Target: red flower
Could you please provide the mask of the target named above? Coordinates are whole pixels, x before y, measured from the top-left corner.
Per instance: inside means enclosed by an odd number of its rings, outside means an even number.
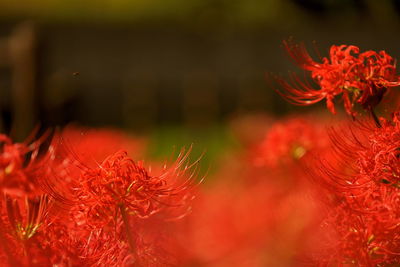
[[[279,121],[272,125],[265,135],[263,141],[255,146],[253,156],[254,163],[258,166],[276,167],[284,165],[286,168],[294,162],[303,158],[308,152],[325,148],[330,144],[329,139],[323,126],[323,122],[321,119],[319,125],[308,118],[294,117],[288,119]]]
[[[132,266],[159,266],[174,265],[176,258],[175,241],[168,230],[173,221],[189,213],[193,186],[192,179],[197,169],[195,164],[187,165],[188,153],[182,153],[175,162],[168,167],[164,164],[157,172],[146,169],[141,162],[135,162],[123,151],[112,154],[100,163],[96,159],[113,147],[129,141],[123,136],[116,141],[117,134],[103,132],[103,135],[92,134],[90,145],[78,146],[77,153],[62,137],[50,138],[49,133],[34,141],[29,139],[22,143],[13,143],[9,137],[0,134],[0,193],[6,197],[0,198],[0,266],[47,266],[51,265],[70,266]],[[100,152],[94,148],[104,145],[104,141],[108,141],[106,150]],[[89,149],[99,154],[88,153],[81,158],[81,151]]]
[[[342,136],[335,132],[331,134],[338,152],[337,158],[338,162],[332,162],[320,166],[321,198],[325,200],[326,207],[328,211],[321,226],[332,235],[325,239],[326,249],[316,261],[323,265],[349,264],[360,266],[383,266],[400,263],[400,172],[399,152],[400,144],[400,113],[394,113],[392,120],[381,119],[381,127],[377,128],[365,124],[358,128],[353,130],[349,137]]]
[[[42,149],[47,145],[46,141],[52,141],[48,132],[35,141],[31,142],[30,138],[26,141],[22,143],[13,143],[11,139],[4,134],[0,134],[0,191],[15,196],[23,196],[36,193],[40,188],[36,182],[45,173],[45,169],[50,167],[52,153],[48,152],[52,149]]]
[[[101,162],[106,157],[118,150],[125,150],[132,156],[136,157],[143,154],[146,143],[145,139],[131,136],[119,130],[110,128],[101,128],[97,129],[91,128],[87,128],[73,125],[69,125],[62,130],[62,139],[70,145],[76,153],[79,153],[80,159],[85,161],[86,163]]]
[[[23,199],[13,199],[6,195],[5,201],[6,205],[7,215],[11,226],[14,227],[14,235],[20,240],[26,240],[34,236],[43,222],[45,217],[46,217],[50,206],[51,206],[51,199],[46,195],[42,195],[31,198],[26,197]]]
[[[388,266],[395,265],[400,263],[400,218],[398,208],[400,202],[399,191],[395,188],[391,188],[386,185],[370,185],[369,190],[363,190],[361,195],[354,195],[351,190],[341,195],[335,195],[342,198],[339,201],[327,206],[329,211],[325,216],[320,226],[324,233],[329,233],[328,235],[320,236],[322,246],[315,248],[320,253],[315,253],[315,261],[319,263],[319,266],[334,266],[347,263],[350,266]]]
[[[81,162],[77,165],[82,171],[77,183],[73,182],[70,186],[76,200],[70,212],[71,221],[67,227],[71,233],[71,242],[67,240],[67,244],[72,243],[81,249],[80,256],[84,261],[99,265],[116,266],[122,266],[136,264],[140,266],[158,266],[160,261],[173,261],[172,256],[166,252],[170,246],[163,240],[172,238],[163,233],[168,220],[176,219],[186,214],[190,209],[190,202],[192,198],[192,176],[186,173],[195,165],[185,165],[189,154],[182,154],[174,164],[168,168],[164,165],[160,173],[156,175],[145,168],[142,163],[133,161],[124,150],[111,155],[96,167],[90,167]],[[144,262],[153,262],[145,265]]]
[[[354,117],[356,113],[353,109],[355,103],[360,104],[365,110],[371,110],[378,105],[388,88],[400,85],[399,77],[396,73],[395,60],[384,51],[377,52],[373,51],[360,52],[358,47],[354,46],[341,45],[339,46],[333,45],[330,50],[330,58],[324,57],[320,63],[313,60],[306,50],[303,44],[293,44],[285,40],[284,44],[288,53],[301,68],[311,73],[311,77],[320,88],[315,88],[295,75],[291,77],[292,85],[278,77],[277,80],[284,88],[286,92],[280,94],[292,103],[299,105],[308,105],[313,104],[325,99],[327,104],[327,107],[332,113],[336,113],[334,102],[335,97],[341,95],[346,112]]]
[[[181,175],[177,169],[171,170],[165,169],[163,174],[156,176],[150,175],[148,171],[143,167],[142,162],[136,163],[129,157],[125,151],[119,151],[105,159],[99,167],[92,169],[90,168],[83,172],[81,182],[84,186],[82,193],[86,194],[101,207],[105,208],[110,205],[116,207],[122,206],[126,208],[129,213],[141,217],[147,217],[158,212],[163,208],[171,204],[170,201],[178,196],[183,197],[190,192],[188,184],[176,185],[170,183],[173,175]]]

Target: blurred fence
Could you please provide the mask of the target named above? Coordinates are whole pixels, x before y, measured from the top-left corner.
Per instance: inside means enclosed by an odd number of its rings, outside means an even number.
[[[36,102],[37,93],[36,80],[37,67],[36,56],[36,36],[34,26],[30,23],[21,23],[13,28],[10,35],[0,40],[0,66],[4,71],[8,73],[8,85],[3,85],[0,91],[1,104],[1,108],[3,115],[0,121],[2,129],[7,128],[17,139],[25,136],[32,130],[37,119]],[[13,122],[11,127],[11,113]],[[5,124],[10,124],[8,128]]]
[[[374,1],[310,1],[283,1],[289,8],[277,8],[270,4],[279,2],[270,0],[268,5],[259,5],[266,10],[265,20],[261,20],[263,12],[247,3],[245,7],[253,11],[258,21],[247,22],[252,16],[237,18],[232,17],[235,13],[228,2],[219,1],[221,5],[210,5],[209,9],[196,8],[197,16],[179,21],[163,20],[148,20],[119,23],[105,22],[101,23],[77,21],[36,21],[36,27],[29,23],[20,23],[20,18],[0,17],[0,97],[1,125],[6,130],[11,130],[21,137],[39,121],[45,126],[61,125],[73,121],[89,125],[111,125],[142,132],[160,124],[178,123],[187,126],[206,126],[224,120],[233,114],[264,111],[279,114],[289,111],[289,106],[266,83],[265,72],[272,72],[286,74],[288,70],[297,70],[286,56],[280,42],[290,36],[307,43],[313,51],[312,41],[316,40],[321,54],[326,55],[331,44],[355,44],[364,49],[386,49],[388,53],[398,58],[400,37],[397,33],[400,28],[400,22],[397,10],[397,1],[381,1],[382,5]]]

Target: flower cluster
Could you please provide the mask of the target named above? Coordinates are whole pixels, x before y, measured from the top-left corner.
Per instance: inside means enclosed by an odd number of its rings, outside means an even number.
[[[306,173],[302,171],[304,165],[312,159],[312,154],[325,149],[329,145],[327,132],[319,124],[322,120],[312,120],[308,117],[297,116],[273,121],[258,141],[251,144],[245,144],[245,149],[228,155],[221,162],[217,172],[207,179],[212,181],[199,192],[193,206],[193,212],[180,231],[182,243],[192,245],[184,253],[183,265],[218,266],[298,266],[297,254],[306,244],[307,236],[314,231],[319,222],[316,218],[319,211],[319,204],[310,198],[314,186],[308,182]],[[248,124],[235,130],[254,132],[261,122],[257,124]],[[297,147],[304,147],[302,155],[295,153]]]
[[[193,184],[191,172],[192,166],[187,165],[188,153],[182,152],[177,161],[168,166],[164,164],[156,171],[151,172],[145,168],[143,162],[137,162],[130,158],[126,151],[116,151],[99,162],[86,155],[80,157],[79,151],[87,151],[84,146],[72,146],[67,139],[72,134],[44,135],[33,142],[13,143],[9,137],[1,134],[2,150],[0,154],[1,192],[3,196],[0,202],[0,265],[5,266],[165,266],[177,261],[172,238],[165,230],[172,225],[172,220],[189,214],[192,198]],[[115,145],[115,138],[109,138],[108,134],[99,134],[96,139],[97,145],[110,146],[105,150],[111,150]],[[132,142],[127,138],[124,143]]]
[[[355,105],[358,104],[373,115],[373,121],[369,118],[344,122],[340,116],[333,121],[317,113],[276,118],[272,116],[242,118],[232,122],[231,136],[240,144],[224,151],[212,170],[205,185],[195,180],[198,173],[198,161],[189,164],[189,151],[182,150],[175,161],[168,163],[153,162],[151,168],[135,158],[144,156],[144,142],[119,131],[103,129],[95,130],[69,126],[58,132],[33,133],[25,142],[15,144],[9,136],[0,133],[0,266],[347,266],[400,266],[400,110],[395,110],[387,117],[376,117],[374,110],[390,88],[399,85],[394,59],[384,52],[360,52],[356,46],[331,46],[330,58],[323,58],[321,63],[316,63],[302,47],[285,41],[285,47],[293,59],[308,72],[320,88],[314,89],[308,84],[293,76],[294,87],[280,78],[278,80],[287,90],[283,95],[293,103],[307,105],[326,99],[329,110],[335,114],[334,98],[341,96],[348,114],[356,116]]]
[[[356,46],[352,46],[342,45],[338,46],[334,45],[330,48],[329,58],[325,57],[319,62],[314,61],[308,53],[303,44],[294,44],[288,40],[283,43],[288,53],[295,62],[303,69],[310,72],[312,78],[318,86],[316,89],[306,81],[302,81],[296,74],[291,77],[292,85],[279,78],[278,81],[286,91],[281,93],[284,97],[294,104],[303,105],[308,105],[316,103],[324,99],[326,100],[327,107],[332,113],[336,113],[334,101],[335,97],[340,96],[343,100],[345,109],[348,114],[355,116],[354,105],[359,104],[366,110],[371,110],[378,105],[389,88],[400,85],[399,77],[396,73],[396,69],[395,60],[384,51],[377,52],[373,51],[360,52],[360,49]]]
[[[342,141],[336,143],[339,161],[334,168],[326,166],[320,169],[319,176],[321,189],[330,197],[326,204],[328,211],[322,223],[322,227],[332,230],[334,234],[327,239],[325,255],[317,260],[330,264],[342,264],[346,263],[363,266],[381,266],[387,264],[400,264],[400,244],[400,211],[398,207],[400,203],[400,192],[398,170],[399,170],[398,149],[400,145],[400,127],[399,114],[395,112],[391,120],[381,119],[382,127],[376,129],[370,125],[366,125],[353,131],[351,136],[338,137],[338,132],[334,138]]]
[[[262,141],[254,147],[254,155],[251,156],[255,158],[255,164],[259,166],[266,166],[273,167],[282,164],[287,165],[294,160],[299,160],[307,155],[314,150],[318,149],[319,150],[329,146],[329,137],[325,135],[325,130],[323,126],[323,121],[319,124],[312,122],[310,118],[296,117],[298,118],[291,118],[287,120],[283,120],[272,125]]]
[[[313,188],[312,199],[319,207],[319,216],[314,218],[314,231],[308,233],[303,247],[297,251],[298,261],[314,266],[397,266],[400,262],[400,208],[400,175],[399,171],[400,131],[400,114],[397,110],[392,113],[390,118],[378,118],[372,110],[379,104],[389,88],[399,85],[399,78],[396,73],[395,60],[383,51],[378,52],[370,51],[360,53],[359,48],[354,46],[331,46],[329,59],[324,57],[321,63],[315,62],[309,55],[303,45],[296,45],[289,42],[284,42],[286,48],[291,57],[305,70],[311,72],[311,77],[320,88],[314,89],[307,83],[302,81],[296,76],[292,76],[293,86],[279,78],[278,80],[288,92],[280,94],[295,104],[306,105],[326,99],[328,109],[335,114],[334,97],[341,96],[347,113],[355,117],[354,104],[359,104],[373,115],[374,124],[367,120],[359,120],[348,125],[332,128],[327,132],[332,145],[322,151],[317,151],[314,158],[306,162],[306,173]],[[319,140],[313,137],[312,144],[317,144]]]

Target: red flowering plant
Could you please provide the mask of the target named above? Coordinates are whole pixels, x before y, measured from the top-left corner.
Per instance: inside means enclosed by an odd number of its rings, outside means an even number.
[[[294,161],[299,160],[308,155],[311,151],[320,150],[326,148],[330,145],[329,139],[322,119],[317,120],[317,122],[311,120],[311,118],[306,116],[302,117],[298,116],[280,120],[270,126],[272,127],[266,132],[263,140],[252,148],[252,156],[254,164],[258,166],[266,166],[270,168],[275,168],[280,165],[289,165]]]
[[[356,46],[341,45],[339,46],[333,45],[330,49],[329,57],[323,57],[320,63],[313,60],[305,48],[304,44],[295,44],[290,41],[285,41],[284,44],[286,50],[292,59],[304,70],[310,72],[311,77],[316,84],[317,88],[306,81],[302,81],[298,76],[293,74],[289,83],[278,77],[277,80],[285,90],[284,92],[278,92],[293,104],[302,105],[310,105],[325,99],[328,109],[335,114],[336,112],[334,101],[336,97],[341,96],[346,112],[353,117],[357,114],[354,108],[354,104],[360,104],[362,108],[370,112],[377,119],[373,110],[379,103],[389,88],[400,85],[399,77],[396,73],[396,67],[395,60],[388,54],[384,51],[377,52],[373,51],[360,52],[360,49]]]
[[[302,254],[313,266],[396,266],[400,263],[400,208],[399,164],[400,138],[400,114],[395,111],[390,119],[378,118],[373,109],[379,104],[389,88],[398,86],[399,82],[394,59],[383,51],[378,52],[370,51],[360,53],[358,47],[344,45],[331,47],[329,58],[323,58],[321,63],[315,62],[309,55],[303,45],[296,45],[289,42],[284,42],[286,48],[291,57],[305,70],[311,72],[311,77],[320,88],[315,89],[306,82],[302,82],[296,75],[292,76],[293,86],[279,78],[279,82],[286,90],[282,95],[294,104],[309,105],[325,99],[329,110],[335,114],[334,97],[341,96],[347,113],[354,117],[356,113],[354,109],[355,104],[360,104],[362,108],[370,112],[375,122],[375,126],[369,123],[358,123],[358,127],[342,128],[343,134],[336,130],[331,130],[329,134],[332,144],[331,153],[318,155],[322,159],[306,162],[315,188],[314,200],[323,204],[320,216],[319,229],[305,239],[305,243],[313,243],[314,245],[305,245]]]
[[[177,260],[174,241],[168,232],[169,224],[189,213],[197,163],[188,164],[189,152],[180,154],[177,160],[169,166],[165,164],[156,171],[144,168],[143,162],[135,162],[123,151],[113,153],[100,162],[96,161],[101,154],[81,155],[82,147],[78,147],[77,152],[61,134],[52,135],[48,132],[33,142],[33,137],[22,143],[13,143],[11,139],[5,135],[0,135],[1,146],[0,155],[0,266],[9,266],[164,266],[173,264]],[[108,151],[119,147],[121,143],[131,143],[129,138],[121,137],[121,139],[112,141],[107,134],[98,136],[93,132],[94,140],[108,140],[105,144]],[[89,147],[93,150],[96,142],[92,140]],[[109,135],[119,135],[113,132]]]
[[[375,122],[360,124],[356,128],[326,131],[324,118],[299,115],[275,122],[268,127],[259,127],[256,133],[239,126],[246,147],[238,153],[230,153],[215,176],[219,180],[201,190],[200,198],[193,203],[197,163],[189,163],[189,152],[182,151],[175,162],[168,164],[157,164],[151,168],[129,156],[142,153],[141,143],[118,131],[88,131],[82,135],[79,128],[69,128],[54,136],[49,132],[38,138],[30,138],[22,143],[14,143],[8,136],[0,134],[0,266],[174,266],[178,265],[241,266],[298,266],[304,263],[313,266],[396,266],[400,264],[400,112],[394,112],[390,119],[378,118],[373,111],[391,87],[400,85],[395,62],[386,52],[360,52],[356,46],[332,46],[329,57],[323,58],[319,64],[311,58],[303,46],[285,42],[287,51],[300,67],[309,72],[318,89],[292,75],[292,84],[277,78],[287,91],[280,94],[295,104],[306,105],[325,100],[330,111],[335,114],[335,99],[341,96],[347,113],[354,117],[357,104],[372,114]],[[185,216],[192,212],[193,204],[193,217]]]
[[[91,128],[74,125],[67,125],[62,132],[62,138],[67,141],[70,146],[73,147],[74,151],[79,154],[80,160],[85,160],[86,162],[93,161],[101,162],[106,157],[118,150],[124,150],[128,152],[130,156],[139,157],[143,154],[146,146],[146,142],[145,138],[140,138],[136,136],[132,136],[120,130],[111,128]]]
[[[24,143],[13,143],[10,137],[0,133],[0,190],[5,193],[16,196],[23,196],[32,192],[34,193],[38,188],[35,184],[35,180],[40,176],[37,171],[44,166],[44,162],[48,161],[51,154],[48,148],[50,137],[50,132],[47,132],[38,139],[32,142],[32,137],[28,138]],[[32,136],[36,133],[33,131]]]
[[[1,146],[0,155],[0,171],[1,175],[0,191],[1,195],[0,206],[0,237],[1,241],[0,252],[0,261],[2,265],[25,266],[45,264],[49,264],[49,256],[45,247],[39,242],[42,235],[47,229],[46,220],[55,214],[53,207],[55,203],[54,199],[43,190],[39,181],[48,179],[47,174],[53,163],[54,150],[50,132],[46,133],[36,140],[32,141],[36,132],[33,132],[31,137],[22,143],[13,143],[11,139],[5,135],[0,135]]]
[[[160,266],[171,264],[175,259],[173,249],[169,246],[171,237],[165,231],[168,226],[168,221],[180,218],[190,212],[190,204],[192,197],[193,180],[197,163],[187,166],[188,154],[183,152],[171,166],[164,165],[158,173],[145,168],[142,162],[137,162],[131,159],[125,151],[119,151],[110,155],[100,163],[91,164],[85,157],[82,161],[69,147],[62,152],[70,151],[74,168],[78,167],[80,174],[64,186],[70,187],[70,195],[66,194],[69,199],[74,202],[69,212],[69,221],[65,222],[70,233],[66,243],[78,248],[79,258],[77,264],[117,266],[125,265],[152,266]],[[71,172],[77,174],[76,170]]]
[[[350,130],[350,134],[341,134],[337,131],[332,131],[330,135],[335,145],[336,162],[324,160],[310,165],[318,174],[314,176],[314,181],[320,193],[317,198],[325,203],[325,208],[320,225],[322,231],[331,235],[320,236],[324,245],[314,251],[314,263],[323,266],[337,265],[364,266],[383,266],[400,263],[400,211],[399,207],[400,199],[398,149],[400,145],[400,114],[394,113],[391,120],[381,118],[381,127],[375,127],[369,124],[361,124]]]
[[[203,189],[195,200],[193,207],[193,214],[186,219],[178,234],[184,247],[182,254],[184,266],[290,266],[294,259],[294,252],[304,245],[304,236],[308,231],[316,211],[316,207],[310,204],[306,191],[302,188],[297,187],[289,193],[286,189],[273,181],[283,178],[271,175],[261,182],[255,183],[242,183],[234,181],[227,187],[228,177],[218,177],[219,181]],[[229,178],[254,178],[252,177],[237,177],[233,174]]]

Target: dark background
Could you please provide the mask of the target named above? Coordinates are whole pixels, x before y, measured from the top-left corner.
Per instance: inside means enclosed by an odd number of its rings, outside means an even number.
[[[354,44],[363,49],[385,50],[394,57],[400,57],[400,1],[348,0],[184,0],[165,1],[129,0],[75,1],[60,0],[52,1],[22,1],[0,0],[0,105],[2,130],[17,136],[25,136],[39,121],[43,127],[64,125],[70,121],[90,126],[112,126],[138,133],[151,133],[165,127],[180,127],[198,130],[219,127],[236,115],[263,112],[279,115],[306,110],[304,108],[292,107],[283,100],[267,84],[264,73],[271,72],[286,75],[289,70],[298,71],[282,50],[282,40],[292,37],[298,41],[304,41],[311,52],[317,48],[324,57],[332,44]],[[32,47],[15,61],[10,54],[10,39],[20,35],[12,45],[18,47],[20,43],[32,42]],[[24,38],[24,32],[32,35],[34,39]]]

